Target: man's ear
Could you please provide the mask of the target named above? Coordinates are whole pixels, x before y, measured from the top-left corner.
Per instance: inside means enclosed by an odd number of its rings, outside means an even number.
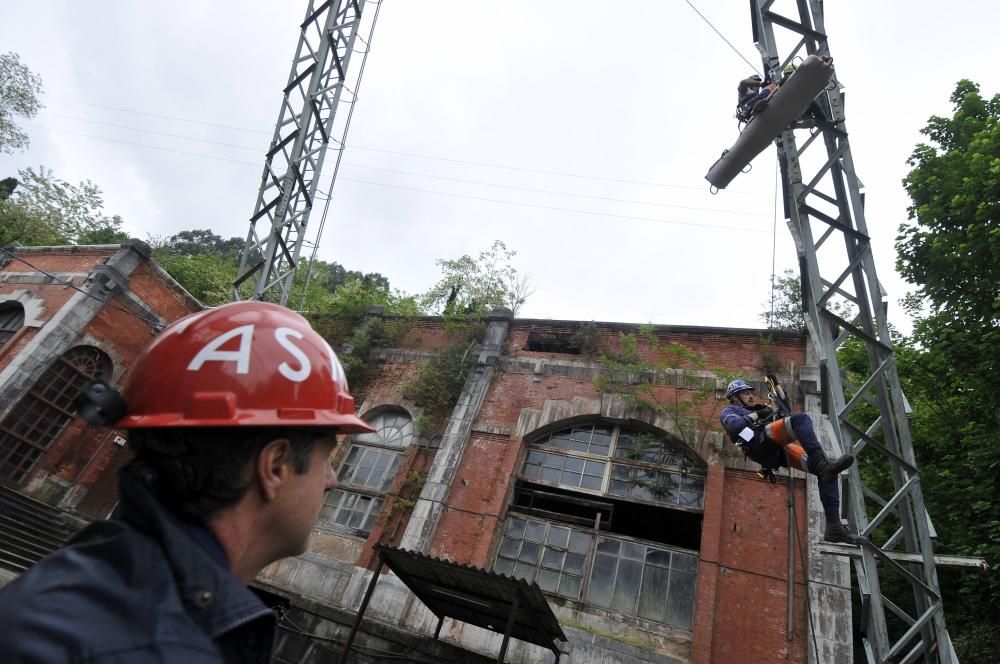
[[[293,471],[292,465],[289,460],[290,450],[290,441],[285,438],[277,438],[266,444],[261,450],[257,457],[255,471],[263,498],[267,501],[272,501]]]

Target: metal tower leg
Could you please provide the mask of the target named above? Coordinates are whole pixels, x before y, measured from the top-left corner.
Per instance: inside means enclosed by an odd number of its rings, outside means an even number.
[[[897,372],[887,320],[885,296],[877,278],[864,209],[862,186],[855,172],[844,119],[844,98],[836,78],[818,101],[831,123],[819,122],[799,148],[795,130],[786,130],[776,139],[790,226],[799,254],[807,325],[820,357],[827,409],[840,452],[851,451],[860,459],[850,470],[849,523],[874,542],[865,548],[855,570],[862,601],[863,647],[869,662],[914,662],[921,658],[942,663],[957,662],[946,628],[931,542],[929,519],[923,502],[903,396]],[[776,0],[751,0],[754,39],[769,72],[808,54],[830,55],[820,0],[789,0],[787,15],[775,11]],[[856,385],[841,369],[837,352],[846,342],[864,348],[867,365]],[[891,561],[883,552],[890,550],[918,554],[921,564],[907,567]],[[864,486],[859,472],[860,467],[886,479],[878,486]],[[895,602],[887,596],[901,588],[910,590]]]
[[[241,299],[241,284],[255,278],[254,298],[286,302],[304,241],[309,217],[316,195],[319,178],[345,86],[345,80],[366,0],[310,0],[284,94],[272,141],[266,156],[261,182],[232,295],[234,300]],[[267,222],[266,233],[258,233],[257,224]]]

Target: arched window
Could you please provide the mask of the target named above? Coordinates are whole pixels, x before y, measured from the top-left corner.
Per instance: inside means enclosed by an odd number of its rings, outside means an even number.
[[[0,303],[0,348],[3,348],[6,344],[23,325],[25,317],[23,306],[18,302],[9,301]]]
[[[689,447],[660,431],[601,421],[567,427],[530,441],[494,564],[495,571],[538,583],[544,592],[577,602],[685,629],[692,628],[707,465]]]
[[[109,357],[97,348],[86,346],[78,346],[68,350],[54,361],[0,423],[0,477],[15,482],[22,481],[35,464],[74,416],[73,407],[85,384],[93,378],[109,378],[112,372],[112,363]]]
[[[320,525],[348,532],[358,536],[367,537],[384,503],[385,494],[397,474],[403,451],[414,440],[414,427],[412,419],[405,412],[394,410],[381,412],[368,422],[375,429],[374,433],[354,435],[338,473],[338,488],[327,494],[326,503],[320,518]]]

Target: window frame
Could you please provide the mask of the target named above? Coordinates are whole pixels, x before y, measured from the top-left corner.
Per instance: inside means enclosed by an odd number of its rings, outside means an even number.
[[[39,377],[21,396],[15,405],[0,422],[0,478],[18,484],[28,477],[52,445],[62,434],[75,417],[73,405],[87,382],[96,378],[109,379],[113,371],[113,361],[102,349],[89,345],[78,345],[70,348],[52,360]]]
[[[23,304],[16,300],[7,300],[0,302],[0,351],[16,337],[18,332],[25,326],[26,314]]]
[[[698,569],[701,557],[698,552],[612,533],[606,533],[596,529],[515,512],[510,512],[505,520],[492,564],[493,572],[538,584],[545,594],[580,607],[590,607],[689,631],[693,629],[697,595]],[[544,572],[555,571],[553,567],[546,567],[544,561],[549,549],[549,535],[554,528],[568,530],[568,542],[576,535],[589,538],[580,576],[580,584],[576,597],[561,592],[564,576],[577,576],[564,573],[566,558],[564,554],[557,581],[557,590],[546,589],[540,581]],[[629,611],[614,605],[616,583],[620,582],[618,575],[623,558],[639,565],[639,576],[635,583],[636,589]],[[608,603],[598,603],[592,595],[599,557],[614,559],[615,577],[612,581]],[[666,570],[665,588],[659,595],[663,606],[668,607],[656,615],[642,608],[647,588],[644,584],[648,573],[661,573]],[[677,606],[668,606],[667,601],[676,579],[684,595],[685,606],[681,609],[682,619],[678,619]],[[533,563],[521,560],[525,542],[539,547]],[[526,537],[530,524],[541,525],[544,529],[539,542]],[[624,557],[620,553],[627,548],[642,550],[642,558]],[[669,564],[649,560],[651,551],[660,555],[669,554]],[[618,551],[614,553],[598,550],[606,542],[616,542]],[[533,569],[529,577],[518,575],[518,564]],[[516,551],[511,552],[506,540],[519,542]],[[525,523],[519,530],[513,526],[515,519]],[[567,543],[565,554],[570,551]]]
[[[414,424],[407,412],[393,409],[379,412],[369,420],[369,424],[375,424],[382,420],[387,421],[387,426],[372,433],[352,436],[337,468],[338,484],[336,489],[327,493],[316,528],[320,530],[334,532],[364,539],[369,537],[379,516],[383,510],[388,492],[399,471],[405,449],[415,441]],[[342,476],[353,451],[358,449],[373,450],[380,453],[388,453],[392,455],[386,467],[381,484],[384,488],[356,482]],[[360,499],[370,500],[360,528],[336,523],[337,516],[347,509],[353,512]],[[393,426],[394,431],[404,433],[380,440],[370,440],[388,427],[389,420],[394,425],[399,423],[400,417],[407,420],[402,426]],[[350,508],[345,507],[351,496],[357,496]]]
[[[674,443],[667,433],[645,431],[632,425],[617,422],[592,421],[575,423],[563,428],[550,430],[527,442],[525,456],[518,471],[518,478],[526,482],[615,499],[699,513],[704,513],[705,487],[708,472],[702,461],[692,452],[682,447],[682,443]],[[643,471],[669,474],[678,478],[677,485],[681,489],[688,478],[701,477],[701,491],[692,491],[690,486],[684,489],[686,493],[694,493],[701,496],[694,505],[682,503],[680,491],[672,502],[644,497],[611,493],[615,466],[625,466],[633,473]],[[530,465],[545,468],[544,464],[529,463],[533,453],[581,460],[586,468],[588,463],[603,463],[605,467],[600,488],[586,488],[581,485],[564,484],[560,482],[542,478],[540,469],[538,476],[525,472]],[[647,434],[667,441],[682,461],[689,461],[691,465],[662,464],[631,458],[617,456],[620,438],[624,430],[626,437],[635,434]],[[611,429],[607,455],[592,454],[593,442],[591,438],[586,451],[544,444],[565,433],[565,438],[572,445],[577,430],[586,427]],[[567,468],[565,463],[559,470],[562,476],[566,474]]]

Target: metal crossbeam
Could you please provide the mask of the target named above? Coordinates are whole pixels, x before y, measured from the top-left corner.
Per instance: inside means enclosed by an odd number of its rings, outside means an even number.
[[[836,78],[817,100],[830,122],[819,122],[799,149],[795,130],[788,129],[776,138],[791,231],[799,254],[807,325],[820,357],[826,404],[839,453],[852,450],[863,456],[849,471],[849,482],[862,490],[848,491],[849,522],[858,532],[891,534],[882,549],[873,545],[857,551],[856,580],[862,608],[862,650],[870,663],[913,661],[921,656],[942,664],[957,662],[946,628],[935,563],[930,534],[908,423],[885,312],[884,296],[875,272],[860,183],[855,172],[844,118],[842,90]],[[768,73],[807,55],[830,56],[821,0],[751,0],[754,39]],[[863,345],[868,361],[867,373],[852,385],[842,374],[836,348],[849,341]],[[875,474],[888,479],[879,487],[864,487],[858,466],[882,470]],[[832,308],[840,301],[857,310],[850,323]]]
[[[310,0],[293,61],[270,147],[266,154],[261,183],[232,293],[233,300],[249,297],[286,303],[303,245],[307,239],[307,228],[337,111],[345,91],[345,79],[360,25],[365,0]],[[251,296],[239,287],[252,278],[256,284]]]

